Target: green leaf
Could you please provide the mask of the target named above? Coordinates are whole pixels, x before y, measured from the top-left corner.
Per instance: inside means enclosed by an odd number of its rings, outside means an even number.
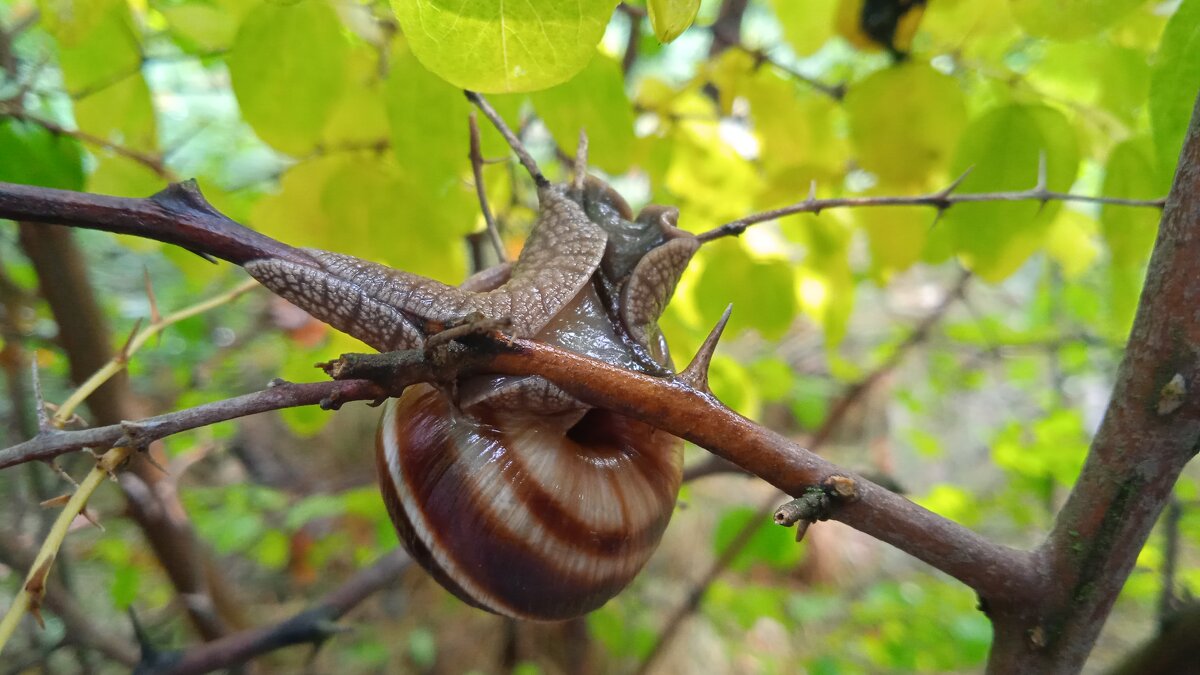
[[[156,122],[148,88],[142,74],[142,45],[128,5],[121,0],[100,0],[84,3],[61,0],[44,0],[42,8],[46,15],[41,24],[58,39],[58,59],[65,85],[75,99],[74,112],[77,125],[81,130],[107,140],[112,139],[129,148],[147,150],[157,145]]]
[[[755,168],[722,139],[717,125],[706,123],[688,123],[677,128],[671,137],[674,147],[666,174],[666,186],[682,214],[680,226],[690,231],[701,231],[740,217],[750,211],[760,187],[760,178]]]
[[[253,0],[191,0],[193,1],[158,8],[166,18],[172,33],[181,39],[184,46],[200,53],[211,53],[228,48],[235,36],[243,15],[252,7],[258,3]]]
[[[783,261],[763,261],[753,259],[737,241],[727,240],[705,246],[702,253],[705,263],[696,287],[694,296],[704,325],[714,325],[731,301],[734,307],[729,326],[729,335],[736,335],[742,330],[750,328],[757,330],[768,340],[779,339],[791,324],[796,308],[793,286],[794,273],[791,265]]]
[[[1151,122],[1161,176],[1164,181],[1169,181],[1174,173],[1188,124],[1196,103],[1196,83],[1200,81],[1200,0],[1184,0],[1177,10],[1164,31],[1151,76],[1149,104]]]
[[[153,150],[157,145],[157,125],[150,90],[141,73],[136,73],[106,86],[75,103],[75,117],[81,130],[102,138],[112,139],[125,148],[140,150]],[[104,149],[96,152],[109,152]],[[161,177],[157,180],[162,183]]]
[[[775,177],[771,184],[788,187],[789,193],[781,198],[788,203],[800,198],[793,184],[798,177],[778,175],[802,169],[823,184],[840,180],[847,160],[845,143],[841,141],[843,108],[831,98],[761,65],[752,55],[742,50],[727,50],[707,67],[707,77],[718,90],[720,107],[724,114],[730,114],[736,101],[743,99],[749,104],[753,131],[759,142],[760,161]],[[674,110],[680,114],[707,115],[706,107],[693,110]]]
[[[1092,35],[1112,24],[1138,6],[1144,4],[1146,0],[1057,0],[1050,2],[1043,0],[1009,0],[1014,18],[1031,35],[1059,40],[1073,40]]]
[[[4,158],[0,163],[0,180],[16,183],[63,189],[81,190],[84,182],[81,147],[73,137],[53,134],[40,125],[19,121],[14,118],[0,119],[0,157]]]
[[[913,499],[916,503],[933,512],[964,525],[971,526],[978,522],[980,515],[980,508],[972,493],[957,486],[949,484],[940,484],[934,486],[926,495]]]
[[[886,282],[893,273],[906,270],[919,260],[926,248],[934,217],[928,210],[908,207],[883,207],[868,209],[856,209],[850,214],[855,223],[867,233],[871,262],[872,276],[881,283]],[[898,194],[887,185],[871,190],[869,194]]]
[[[389,65],[389,75],[383,93],[393,150],[398,164],[409,168],[413,179],[422,182],[432,190],[440,192],[459,181],[459,176],[469,172],[468,154],[469,150],[468,119],[471,107],[459,89],[438,78],[421,65],[410,51],[399,50]],[[483,152],[487,155],[501,155],[509,152],[508,146],[487,121],[481,118],[480,124]],[[488,99],[512,127],[523,97],[498,96]]]
[[[806,214],[785,218],[783,224],[796,241],[804,245],[807,255],[793,275],[795,283],[794,289],[798,307],[824,330],[825,342],[828,347],[836,346],[845,335],[854,300],[854,282],[849,260],[851,237],[851,230],[841,218],[833,214],[818,216]],[[792,223],[800,223],[798,228]]]
[[[955,173],[974,168],[958,189],[963,193],[1022,190],[1036,185],[1040,155],[1045,157],[1047,188],[1066,192],[1074,180],[1079,162],[1079,151],[1073,127],[1061,113],[1047,106],[1014,104],[993,109],[972,123],[964,133],[953,164]],[[1053,202],[1043,205],[1032,202],[959,203],[948,211],[941,226],[949,230],[957,252],[966,264],[988,282],[998,282],[1014,272],[1043,242],[1049,227],[1061,205]]]
[[[491,0],[391,0],[410,47],[424,66],[457,87],[488,93],[533,91],[564,82],[584,68],[595,53],[595,46],[603,35],[614,6],[612,0],[580,0],[572,4],[553,0],[526,0],[520,3]]]
[[[1109,250],[1111,264],[1108,269],[1109,292],[1106,304],[1113,335],[1124,337],[1132,324],[1142,286],[1143,271],[1157,234],[1161,212],[1155,209],[1105,205],[1101,211],[1100,219],[1103,237]],[[1127,140],[1115,147],[1109,155],[1102,192],[1106,196],[1143,199],[1161,196],[1162,181],[1158,177],[1153,145],[1146,137]]]
[[[838,0],[808,0],[804,2],[793,0],[771,0],[771,4],[782,28],[784,37],[798,55],[805,56],[816,52],[832,35]]]
[[[899,66],[880,70],[850,88],[845,100],[851,135],[861,166],[889,183],[900,186],[921,185],[930,175],[944,170],[958,142],[967,121],[965,100],[959,83],[922,62],[911,61]]]
[[[302,0],[291,4],[264,2],[248,14],[239,29],[228,59],[231,82],[243,116],[263,141],[284,152],[295,155],[307,154],[320,140],[320,135],[338,99],[343,80],[346,45],[337,14],[325,0]]]
[[[143,571],[132,565],[118,565],[113,570],[113,579],[109,591],[114,607],[121,610],[127,610],[137,600]]]
[[[1122,266],[1143,265],[1147,259],[1157,233],[1161,213],[1155,209],[1108,205],[1103,205],[1100,218],[1104,238],[1108,246],[1113,264]],[[1161,184],[1157,176],[1152,144],[1145,138],[1128,140],[1116,146],[1109,155],[1102,192],[1106,196],[1122,198],[1149,199],[1161,196],[1158,192]]]
[[[684,30],[692,24],[701,5],[700,0],[647,0],[647,7],[652,28],[657,38],[664,43],[669,43],[679,36]]]
[[[128,5],[122,0],[93,0],[89,2],[77,2],[73,0],[43,0],[40,4],[44,16],[40,23],[57,39],[59,46],[59,62],[67,89],[78,94],[112,84],[139,72],[141,61],[141,46]]]
[[[615,60],[599,54],[580,73],[564,84],[531,95],[536,111],[564,152],[572,155],[576,153],[580,129],[589,136],[589,162],[611,174],[622,173],[628,169],[634,152],[634,117],[633,110],[624,88],[624,79],[619,65]]]
[[[1150,66],[1145,52],[1090,40],[1071,43],[1050,43],[1042,50],[1040,58],[1028,74],[1028,81],[1046,93],[1047,97],[1064,97],[1076,102],[1098,106],[1116,115],[1127,124],[1134,125],[1144,108],[1150,80]]]
[[[1074,281],[1090,268],[1100,254],[1100,247],[1097,237],[1097,224],[1092,218],[1078,211],[1062,208],[1047,233],[1046,252],[1059,266],[1065,281]]]
[[[323,130],[322,139],[325,147],[335,148],[339,146],[368,147],[372,145],[383,146],[389,139],[389,125],[386,113],[383,93],[385,84],[378,76],[378,53],[374,50],[357,43],[347,54],[343,88],[331,112]]]

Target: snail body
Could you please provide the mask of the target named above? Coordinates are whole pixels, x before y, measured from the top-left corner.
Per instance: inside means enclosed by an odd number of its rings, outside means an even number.
[[[532,620],[561,620],[601,607],[635,577],[655,548],[671,516],[681,480],[681,441],[641,422],[588,406],[541,377],[479,376],[457,382],[453,396],[427,385],[417,385],[387,403],[377,435],[376,454],[382,495],[401,539],[412,555],[444,587],[471,605],[496,613]],[[305,249],[311,261],[254,260],[243,266],[266,286],[328,323],[383,351],[421,347],[427,336],[472,314],[511,321],[513,335],[545,342],[626,368],[657,374],[670,373],[670,358],[656,322],[699,242],[674,226],[678,211],[650,205],[634,219],[625,201],[605,183],[590,177],[574,186],[548,185],[539,188],[540,215],[517,262],[504,268],[487,270],[454,287],[352,257]]]

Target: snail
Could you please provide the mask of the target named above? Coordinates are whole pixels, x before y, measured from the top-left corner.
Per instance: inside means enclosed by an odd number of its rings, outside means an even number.
[[[376,457],[382,494],[392,520],[409,552],[440,584],[467,603],[495,613],[529,620],[562,620],[597,609],[627,585],[651,556],[670,518],[681,481],[681,441],[642,422],[587,406],[539,377],[483,376],[459,382],[454,397],[429,385],[416,385],[386,404],[377,435]],[[241,263],[262,284],[320,319],[382,351],[418,348],[432,332],[472,315],[511,320],[511,332],[632,369],[659,374],[670,371],[668,350],[656,323],[699,242],[676,226],[677,209],[651,205],[634,218],[625,200],[606,183],[589,176],[572,184],[539,186],[539,216],[517,262],[481,272],[456,287],[344,255],[315,250],[299,250],[304,260],[270,256]]]
[[[632,580],[653,552],[671,516],[681,480],[681,441],[642,422],[588,406],[540,377],[476,376],[457,382],[452,391],[417,384],[386,404],[377,435],[376,459],[383,498],[403,543],[436,580],[467,603],[492,612],[532,620],[561,620],[601,607]],[[626,201],[607,184],[586,174],[586,139],[582,137],[573,182],[552,185],[482,97],[467,95],[497,125],[538,186],[539,216],[517,261],[482,271],[456,287],[346,255],[290,246],[235,223],[208,204],[193,181],[173,184],[148,199],[98,198],[93,206],[77,209],[70,204],[54,212],[54,221],[152,238],[237,264],[268,288],[323,321],[381,351],[422,348],[430,336],[476,316],[508,322],[513,336],[541,341],[618,366],[655,375],[671,374],[671,360],[657,321],[700,241],[677,227],[678,209],[651,205],[634,217]]]

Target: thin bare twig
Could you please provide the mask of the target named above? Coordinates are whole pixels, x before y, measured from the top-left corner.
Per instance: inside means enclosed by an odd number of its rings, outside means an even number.
[[[817,199],[812,189],[806,199],[791,205],[754,214],[740,218],[698,235],[703,243],[723,237],[739,235],[752,225],[778,219],[785,216],[803,213],[818,214],[825,210],[836,208],[869,208],[895,206],[921,206],[935,208],[939,214],[957,204],[967,203],[1035,201],[1043,203],[1052,201],[1079,202],[1134,207],[1163,208],[1167,198],[1149,199],[1138,199],[1074,194],[1048,190],[1044,184],[1044,175],[1039,178],[1038,185],[1027,190],[981,193],[954,194],[954,190],[961,184],[966,173],[941,190],[924,195],[906,196],[878,196]]]
[[[508,257],[493,214],[489,206],[482,170],[484,163],[481,148],[480,132],[475,114],[473,110],[469,116],[470,158],[477,196],[482,214],[485,220],[487,233],[500,263],[508,262]]]
[[[358,572],[336,589],[325,596],[313,607],[272,625],[234,633],[221,638],[186,650],[163,660],[167,663],[161,667],[151,667],[138,671],[148,675],[197,675],[244,664],[256,657],[291,645],[306,644],[318,646],[333,635],[343,630],[335,622],[376,592],[393,585],[395,581],[412,562],[403,550],[398,548],[387,554],[370,566]]]
[[[32,461],[45,461],[61,455],[86,449],[107,449],[123,443],[142,445],[178,433],[245,416],[284,408],[319,404],[326,408],[334,408],[345,402],[360,400],[374,401],[387,394],[372,382],[346,380],[336,382],[282,383],[260,391],[136,421],[72,431],[51,430],[43,432],[34,438],[0,451],[0,469]]]
[[[729,46],[743,52],[754,58],[757,65],[766,64],[790,77],[812,88],[834,100],[840,102],[844,100],[847,92],[847,87],[845,83],[829,84],[801,72],[792,67],[787,65],[772,57],[764,49],[749,47],[740,41]]]
[[[132,149],[81,130],[67,128],[53,121],[30,114],[12,106],[4,106],[0,111],[0,115],[7,116],[39,126],[54,134],[74,138],[82,142],[104,149],[131,160],[148,168],[163,180],[175,181],[179,178],[168,168],[160,157]]]
[[[466,98],[481,111],[501,134],[539,188],[546,187],[550,185],[533,158],[518,137],[508,126],[501,116],[481,94],[470,91],[464,91]]]

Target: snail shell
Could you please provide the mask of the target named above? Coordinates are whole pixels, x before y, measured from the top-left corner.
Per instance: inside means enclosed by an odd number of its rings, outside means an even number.
[[[644,424],[606,411],[591,409],[570,426],[548,424],[544,417],[469,414],[456,410],[439,391],[421,384],[388,403],[378,432],[377,455],[382,497],[407,549],[442,585],[467,603],[500,614],[531,620],[562,620],[599,608],[632,580],[654,550],[672,513],[681,478],[681,441]]]
[[[402,540],[413,556],[445,587],[471,605],[527,620],[570,619],[600,606],[629,583],[653,552],[671,515],[681,480],[681,442],[643,423],[587,406],[548,381],[535,377],[480,377],[458,382],[454,401],[429,386],[416,386],[387,404],[377,437],[377,460],[383,497]],[[629,369],[664,374],[671,364],[657,321],[699,241],[676,227],[677,209],[650,205],[635,218],[619,193],[591,176],[579,186],[553,185],[539,188],[539,217],[517,262],[478,274],[457,288],[353,257],[311,249],[300,251],[296,259],[271,257],[249,261],[243,267],[266,286],[321,319],[381,350],[420,348],[428,335],[473,313],[511,321],[512,332]]]

